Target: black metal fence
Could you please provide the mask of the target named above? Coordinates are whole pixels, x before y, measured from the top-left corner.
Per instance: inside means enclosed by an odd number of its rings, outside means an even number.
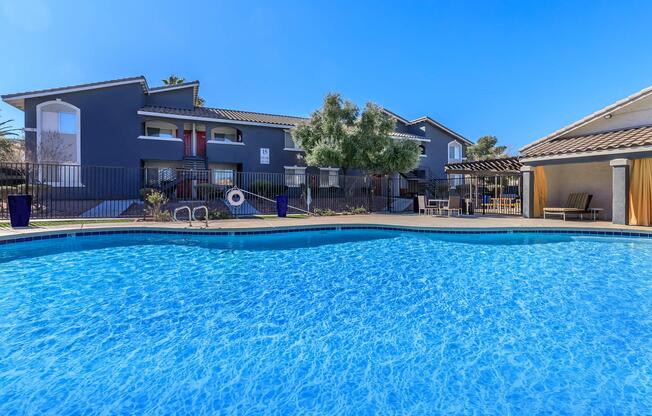
[[[445,204],[451,194],[459,195],[463,201],[463,210],[467,213],[473,213],[479,215],[522,215],[522,187],[521,174],[504,174],[489,176],[468,176],[457,178],[428,180],[423,186],[423,193],[430,199]]]
[[[167,201],[162,208],[170,212],[183,205],[194,206],[207,205],[211,217],[218,218],[276,213],[275,195],[288,195],[290,213],[314,213],[322,215],[363,212],[399,212],[412,210],[412,196],[398,189],[406,183],[384,176],[343,176],[334,171],[323,170],[320,174],[290,173],[250,173],[225,170],[192,170],[173,168],[132,168],[42,164],[16,164],[0,163],[0,219],[8,219],[7,194],[32,194],[32,218],[130,218],[147,217],[151,213],[145,196],[155,190],[165,195]],[[226,192],[235,186],[245,194],[245,202],[237,208],[226,202]]]
[[[521,175],[510,175],[479,177],[465,177],[431,180],[407,178],[398,175],[384,176],[365,175],[357,176],[344,176],[333,170],[323,170],[318,174],[307,174],[297,170],[292,173],[252,173],[213,169],[195,170],[172,168],[132,168],[42,164],[18,164],[0,163],[0,219],[8,219],[7,194],[32,194],[32,217],[37,219],[56,218],[136,218],[150,216],[150,209],[145,196],[155,189],[166,196],[167,201],[162,208],[172,213],[176,207],[207,205],[211,217],[218,218],[272,214],[276,212],[275,195],[288,195],[289,213],[309,213],[321,215],[367,212],[414,212],[416,194],[445,203],[451,194],[462,196],[466,213],[521,215]],[[245,193],[245,202],[236,208],[226,201],[226,192],[236,186]]]

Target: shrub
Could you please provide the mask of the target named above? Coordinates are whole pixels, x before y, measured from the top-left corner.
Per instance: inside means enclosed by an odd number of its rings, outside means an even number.
[[[154,192],[158,191],[154,188],[148,187],[144,187],[146,188],[141,188],[139,191],[140,198],[142,201],[146,201],[148,195],[152,192]]]
[[[197,195],[200,200],[208,201],[217,199],[222,197],[224,191],[223,186],[212,184],[206,183],[201,184],[197,184],[195,188],[197,192]]]
[[[218,220],[227,219],[231,218],[230,214],[226,212],[217,210],[214,210],[209,212],[209,219],[212,220]]]
[[[366,208],[362,206],[358,207],[346,207],[346,208],[344,213],[350,215],[356,215],[367,214],[368,212]]]
[[[265,180],[259,180],[252,183],[249,187],[249,192],[269,198],[273,198],[275,195],[285,193],[285,186],[278,184],[273,183]]]
[[[334,216],[338,214],[334,211],[330,209],[325,209],[315,208],[314,210],[314,214],[318,216]]]
[[[17,194],[20,190],[21,187],[17,186],[0,186],[0,200],[6,200],[8,195]]]
[[[163,222],[164,221],[170,221],[171,217],[170,211],[162,210],[162,206],[168,202],[168,198],[163,194],[157,190],[153,190],[146,195],[145,201],[149,207],[148,206],[147,212],[152,216],[155,221]]]

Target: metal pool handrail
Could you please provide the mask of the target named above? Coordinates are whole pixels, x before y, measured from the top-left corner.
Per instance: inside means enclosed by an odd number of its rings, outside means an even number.
[[[192,210],[192,219],[196,221],[200,221],[196,218],[195,212],[196,213],[197,210],[204,209],[205,211],[205,219],[204,217],[205,223],[207,229],[209,225],[208,222],[209,212],[207,207],[205,205],[201,205],[201,206],[194,207]]]
[[[188,211],[189,221],[189,226],[192,227],[192,214],[191,210],[189,206],[180,206],[182,207],[177,207],[174,211],[173,216],[174,222],[179,221],[177,218],[177,212],[181,210],[186,210]]]

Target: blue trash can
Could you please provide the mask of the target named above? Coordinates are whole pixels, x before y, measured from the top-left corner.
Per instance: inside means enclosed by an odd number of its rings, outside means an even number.
[[[28,227],[31,214],[32,195],[8,195],[8,204],[11,226],[14,227]]]
[[[286,217],[287,215],[288,203],[288,196],[284,195],[277,195],[276,197],[276,201],[277,213],[278,217]]]

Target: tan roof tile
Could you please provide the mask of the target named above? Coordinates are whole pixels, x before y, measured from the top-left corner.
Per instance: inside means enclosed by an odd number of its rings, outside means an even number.
[[[652,126],[644,126],[613,131],[596,133],[562,138],[549,139],[522,150],[521,157],[525,158],[546,156],[577,153],[624,148],[652,145]]]

